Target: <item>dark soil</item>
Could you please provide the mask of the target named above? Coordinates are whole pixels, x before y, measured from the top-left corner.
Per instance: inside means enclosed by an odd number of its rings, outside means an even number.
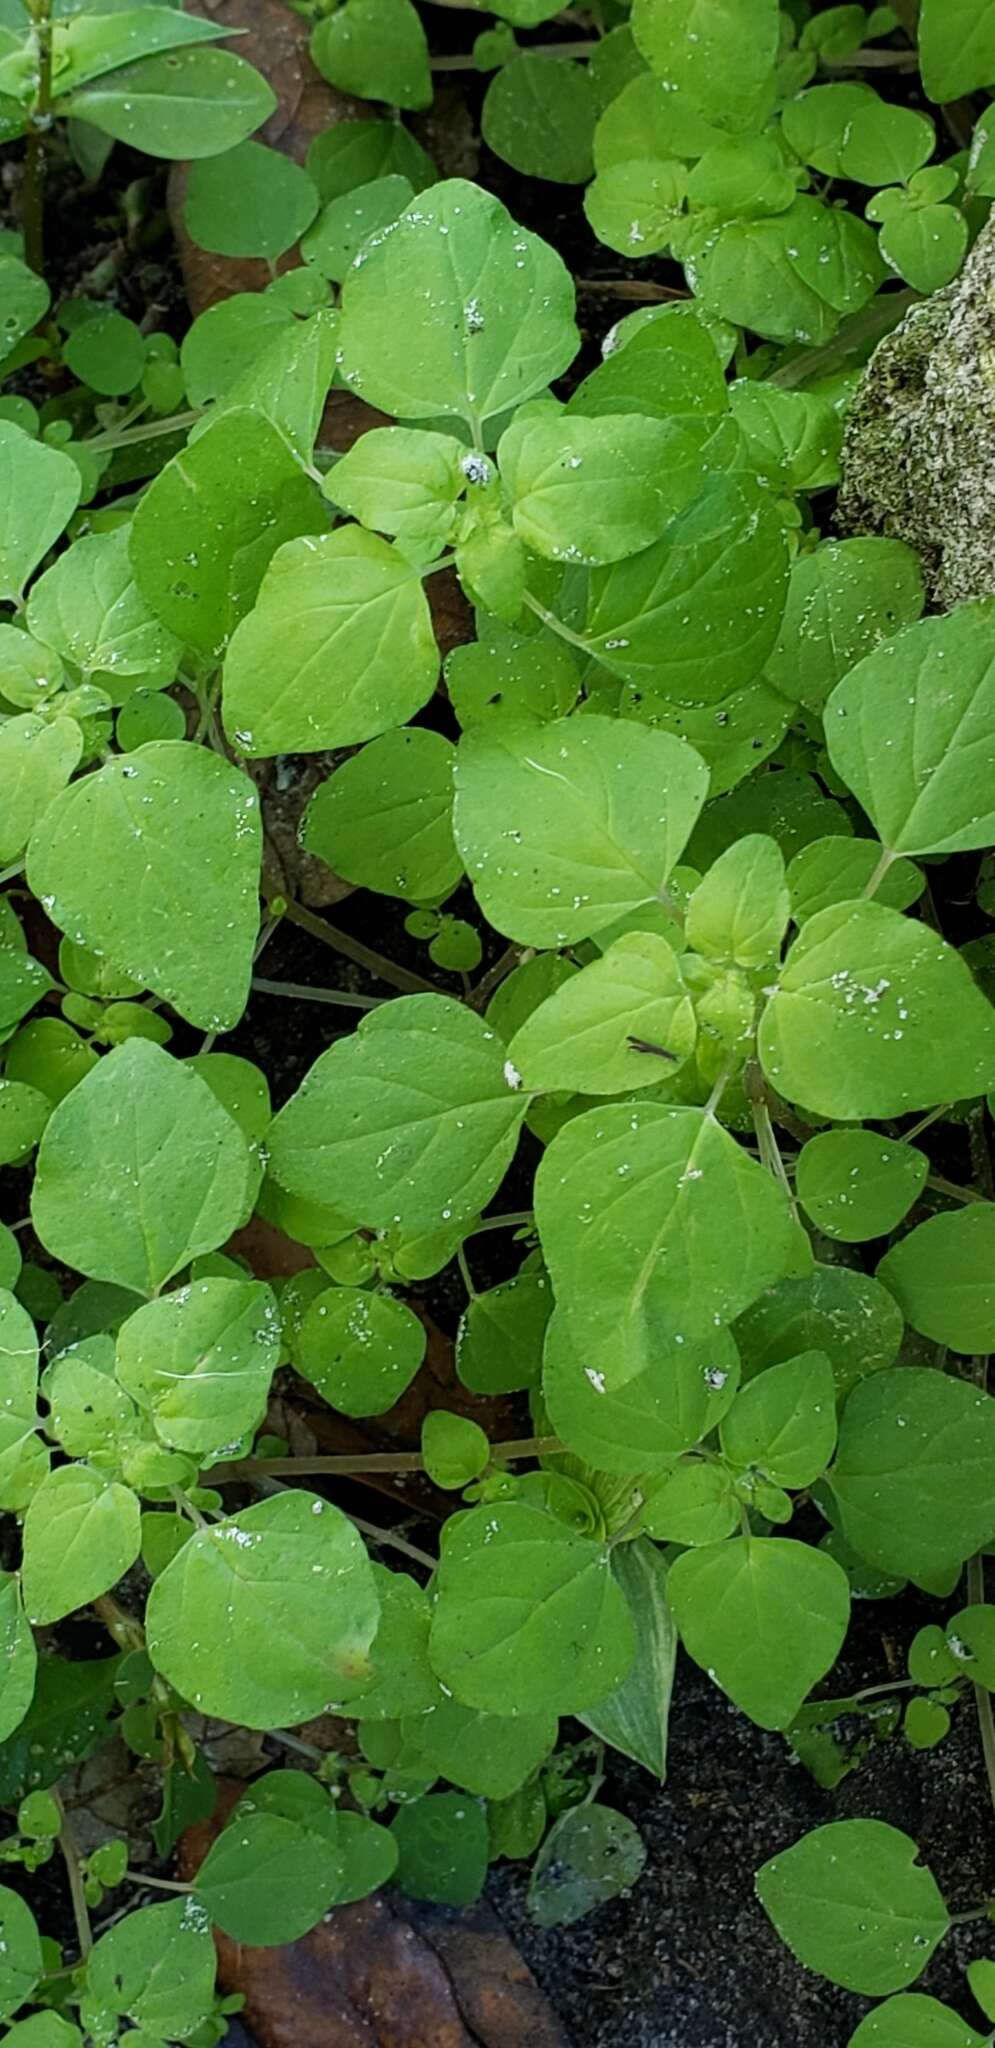
[[[966,1701],[945,1744],[923,1757],[897,1737],[883,1745],[832,1794],[821,1791],[778,1735],[765,1734],[729,1705],[701,1672],[681,1657],[670,1727],[670,1780],[661,1789],[639,1768],[616,1759],[601,1796],[627,1813],[640,1828],[649,1853],[645,1873],[633,1892],[568,1928],[539,1930],[526,1910],[527,1871],[503,1865],[491,1876],[491,1898],[568,2030],[572,2048],[843,2048],[870,2001],[853,1996],[803,1969],[780,1941],[753,1895],[753,1873],[764,1860],[822,1822],[851,1817],[879,1817],[916,1838],[953,1911],[969,1911],[995,1886],[995,1841],[974,1711]],[[953,1930],[917,1986],[979,2021],[964,1993],[963,1967],[992,1948],[991,1931],[983,1922]],[[858,1610],[854,1631],[872,1649],[885,1607]],[[902,1644],[911,1634],[900,1603],[888,1603]]]

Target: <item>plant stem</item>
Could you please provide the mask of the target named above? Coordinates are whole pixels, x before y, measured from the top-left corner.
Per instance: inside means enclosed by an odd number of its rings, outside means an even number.
[[[917,1122],[911,1130],[902,1135],[901,1142],[911,1143],[933,1124],[949,1113],[953,1104],[945,1104],[930,1111]]]
[[[585,637],[575,632],[544,606],[529,592],[524,592],[524,603],[546,626],[560,637],[586,653],[593,651]]]
[[[855,1702],[860,1702],[873,1697],[916,1688],[918,1682],[910,1678],[883,1682],[870,1686],[861,1689],[852,1696]]]
[[[20,875],[24,870],[25,862],[23,857],[0,871],[0,886]]]
[[[821,63],[827,70],[840,71],[879,68],[913,72],[919,64],[915,52],[903,51],[881,50],[871,47],[856,49],[845,57],[832,58],[823,54],[820,58]]]
[[[522,1210],[484,1219],[466,1233],[467,1239],[490,1230],[525,1226],[533,1224],[535,1212]]]
[[[931,1175],[927,1177],[926,1187],[964,1203],[983,1202],[987,1199],[982,1192],[949,1181],[941,1176]]]
[[[26,0],[32,23],[37,62],[37,79],[34,98],[30,113],[21,198],[21,209],[26,263],[40,275],[43,271],[44,241],[44,189],[46,169],[46,137],[51,126],[52,82],[52,43],[51,0]]]
[[[766,1093],[759,1067],[751,1062],[746,1074],[746,1091],[750,1104],[761,1163],[780,1184],[788,1200],[792,1214],[797,1222],[798,1214],[793,1189],[781,1155],[770,1114]]]
[[[464,1244],[460,1243],[456,1251],[456,1258],[461,1277],[470,1303],[477,1299],[477,1290],[474,1284],[469,1268]]]
[[[387,999],[370,997],[350,991],[324,988],[316,988],[297,983],[270,980],[262,977],[253,977],[251,987],[258,992],[293,999],[321,1003],[366,1011],[381,1007]]]
[[[577,280],[577,290],[596,296],[610,296],[645,303],[658,303],[688,301],[693,295],[686,290],[665,286],[653,281],[623,278],[594,279],[582,278]]]
[[[204,415],[201,409],[191,409],[164,419],[159,419],[133,427],[111,428],[86,440],[84,444],[87,450],[98,450],[103,452],[184,431],[196,423]]]
[[[862,348],[873,345],[900,322],[911,307],[922,302],[922,295],[910,290],[900,293],[880,295],[867,307],[842,322],[835,335],[821,346],[805,350],[775,371],[767,381],[779,388],[790,389],[806,384],[810,379],[822,376]]]
[[[409,1543],[391,1530],[372,1523],[354,1514],[349,1514],[347,1518],[363,1535],[371,1537],[379,1544],[392,1547],[434,1573],[437,1568],[438,1560],[426,1552]]]
[[[315,1745],[309,1743],[285,1730],[279,1729],[268,1732],[271,1739],[295,1753],[303,1756],[314,1763],[323,1761],[325,1753]]]
[[[50,1793],[60,1815],[59,1845],[66,1871],[81,1960],[85,1962],[93,1949],[93,1938],[84,1888],[83,1876],[76,1839],[59,1794],[53,1789]]]
[[[316,915],[294,900],[286,900],[283,914],[286,919],[381,980],[406,993],[439,993],[434,984],[416,973],[389,960]]]
[[[525,54],[557,58],[589,57],[599,45],[587,39],[546,44],[529,45]],[[477,66],[472,54],[464,53],[432,59],[430,68],[434,72],[455,72],[476,70]]]
[[[106,1594],[98,1597],[90,1603],[94,1612],[103,1623],[120,1649],[127,1652],[145,1649],[145,1634],[142,1625],[122,1608],[112,1595]]]
[[[424,1471],[424,1460],[419,1452],[365,1454],[340,1454],[299,1458],[247,1459],[227,1467],[219,1466],[211,1468],[211,1479],[222,1483],[242,1477],[343,1476],[366,1473],[402,1473]],[[491,1461],[503,1463],[562,1453],[565,1447],[557,1436],[539,1436],[491,1445]]]
[[[479,1009],[484,1005],[496,988],[518,965],[535,956],[533,950],[513,943],[507,947],[471,990],[469,999],[472,1007]]]
[[[185,1895],[189,1894],[193,1888],[190,1884],[162,1879],[151,1875],[128,1868],[124,1874],[125,1880],[140,1885],[171,1893]]]
[[[893,863],[896,857],[888,848],[883,848],[881,855],[862,893],[862,899],[870,899],[874,897],[879,886]]]

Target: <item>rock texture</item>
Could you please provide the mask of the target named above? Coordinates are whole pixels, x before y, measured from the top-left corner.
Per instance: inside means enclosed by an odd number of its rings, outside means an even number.
[[[948,610],[965,600],[995,594],[995,218],[983,228],[958,281],[913,308],[874,352],[849,413],[843,456],[843,478],[837,518],[844,534],[875,532],[901,538],[920,552],[928,594],[935,607]]]

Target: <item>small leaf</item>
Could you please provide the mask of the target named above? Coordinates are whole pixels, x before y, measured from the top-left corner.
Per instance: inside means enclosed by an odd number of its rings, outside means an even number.
[[[195,2033],[214,2009],[216,1958],[207,1915],[195,1900],[178,1898],[159,1905],[136,1909],[108,1929],[97,1941],[87,1964],[86,2001],[114,2020],[125,2016],[154,2037],[181,2038]]]
[[[332,14],[320,19],[311,39],[311,55],[318,70],[333,86],[364,99],[380,100],[405,109],[420,109],[432,104],[432,87],[427,41],[421,20],[410,0],[345,0]]]
[[[485,1431],[471,1419],[442,1409],[435,1409],[426,1414],[422,1426],[421,1449],[426,1471],[435,1484],[446,1489],[462,1489],[484,1470],[490,1459],[490,1445]]]
[[[0,2018],[9,2019],[29,1999],[46,1966],[37,1927],[31,1909],[17,1894],[6,1887],[0,1887]]]
[[[482,1891],[488,1864],[488,1832],[484,1806],[464,1793],[431,1793],[397,1809],[390,1831],[399,1852],[395,1883],[411,1897],[453,1907],[472,1905]]]
[[[827,1467],[836,1444],[835,1388],[830,1360],[822,1352],[810,1351],[765,1370],[743,1387],[721,1425],[720,1438],[723,1453],[736,1467],[757,1467],[776,1485],[795,1490],[810,1486]]]
[[[481,131],[489,149],[522,174],[566,184],[584,184],[593,171],[592,143],[598,110],[595,88],[583,65],[554,61],[528,50],[514,54],[497,70],[485,97],[481,115]]]
[[[844,1571],[828,1554],[787,1538],[743,1536],[682,1553],[672,1565],[667,1586],[672,1610],[686,1650],[760,1727],[784,1729],[794,1720],[809,1691],[832,1667],[844,1640],[850,1616],[850,1591]]]
[[[893,1143],[869,1130],[838,1130],[819,1133],[804,1144],[798,1156],[796,1182],[798,1199],[817,1227],[830,1237],[848,1244],[890,1234],[914,1205],[925,1184],[930,1164],[925,1154],[909,1144]]]
[[[623,1893],[638,1881],[646,1861],[647,1849],[633,1821],[607,1806],[582,1804],[563,1813],[549,1832],[533,1868],[528,1894],[529,1913],[543,1927],[570,1925],[606,1901]]]
[[[929,1996],[912,1992],[889,1999],[866,2015],[850,2038],[849,2048],[985,2048],[989,2037],[981,2035],[948,2007]],[[972,1964],[968,1966],[968,1977],[980,1965]]]
[[[314,793],[301,829],[302,844],[337,873],[359,886],[418,903],[444,900],[456,886],[464,871],[452,837],[454,747],[439,734],[416,727],[383,734],[341,765]]]
[[[22,1581],[26,1609],[33,1626],[52,1623],[111,1589],[134,1562],[140,1552],[140,1519],[138,1501],[129,1488],[109,1481],[87,1465],[69,1464],[49,1474],[33,1496],[25,1518]]]
[[[900,1831],[878,1820],[850,1820],[822,1825],[764,1864],[757,1873],[756,1888],[761,1902],[783,1940],[801,1963],[851,1990],[879,1996],[902,1988],[917,1978],[950,1925],[946,1905],[931,1874],[917,1862],[917,1844]]]
[[[617,940],[598,958],[541,1003],[509,1042],[508,1060],[527,1090],[573,1090],[585,1095],[629,1093],[654,1085],[691,1055],[697,1031],[694,1010],[673,949],[653,932],[629,932]],[[655,1046],[659,1053],[642,1049]]]
[[[426,1331],[411,1307],[389,1295],[367,1292],[361,1287],[339,1286],[319,1292],[308,1308],[290,1346],[296,1367],[329,1404],[347,1415],[362,1417],[384,1413],[393,1408],[417,1373],[425,1356]]]
[[[276,97],[266,80],[249,63],[225,50],[199,49],[156,54],[119,67],[101,79],[70,92],[61,101],[61,111],[151,155],[171,159],[207,157],[240,143],[268,118],[276,106]]]
[[[26,582],[63,531],[79,501],[81,486],[80,468],[66,454],[37,441],[9,420],[0,419],[0,568],[0,598],[18,605]]]
[[[542,1391],[550,1422],[570,1451],[598,1470],[637,1475],[666,1473],[676,1457],[703,1441],[733,1400],[739,1380],[739,1358],[731,1335],[720,1328],[700,1344],[677,1347],[668,1355],[656,1355],[642,1372],[619,1387],[607,1388],[604,1373],[586,1364],[583,1329],[575,1341],[566,1317],[558,1311],[548,1326],[544,1351]]]
[[[201,248],[231,258],[257,257],[273,261],[296,243],[315,217],[320,199],[312,179],[290,157],[256,142],[247,141],[195,163],[187,181],[182,213],[188,233]]]
[[[930,1369],[910,1368],[877,1372],[854,1390],[843,1412],[836,1460],[828,1475],[845,1537],[864,1559],[888,1572],[922,1582],[955,1567],[990,1541],[995,1519],[995,1399],[978,1388]]]
[[[896,1298],[908,1323],[926,1336],[960,1354],[984,1353],[995,1347],[995,1204],[979,1202],[926,1219],[887,1253],[876,1271]]]

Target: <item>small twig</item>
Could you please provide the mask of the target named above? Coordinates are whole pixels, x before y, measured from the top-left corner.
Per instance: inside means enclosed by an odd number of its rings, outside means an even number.
[[[86,1961],[93,1949],[93,1939],[78,1848],[73,1830],[58,1792],[52,1789],[50,1794],[61,1818],[58,1840],[66,1871],[81,1960]]]
[[[267,1731],[271,1740],[313,1762],[321,1763],[324,1759],[326,1752],[283,1729]]]
[[[493,1229],[518,1228],[533,1225],[535,1213],[531,1210],[521,1210],[483,1219],[464,1234],[469,1238]]]
[[[371,1010],[382,1006],[387,999],[366,996],[352,991],[311,987],[300,983],[278,981],[260,977],[253,977],[251,984],[252,989],[261,993],[287,998],[362,1010]]]
[[[648,280],[615,278],[611,279],[584,279],[577,279],[577,289],[596,296],[610,296],[646,303],[653,303],[691,300],[692,294],[686,290],[670,287]]]
[[[93,1611],[103,1623],[115,1642],[122,1651],[129,1652],[145,1649],[145,1633],[142,1625],[121,1606],[111,1594],[104,1594],[90,1602]]]
[[[534,950],[512,943],[501,954],[471,990],[469,1000],[471,1007],[478,1009],[483,1008],[495,990],[517,966],[534,957]]]
[[[393,1531],[372,1523],[354,1514],[347,1517],[362,1534],[371,1538],[379,1544],[393,1547],[434,1574],[439,1561],[426,1552],[408,1543],[406,1539],[396,1535]]]
[[[857,48],[845,56],[833,57],[821,53],[820,62],[824,68],[839,71],[880,68],[908,72],[918,69],[918,57],[914,51],[879,50],[872,47]]]
[[[246,1459],[228,1466],[211,1467],[211,1483],[225,1483],[243,1478],[262,1477],[347,1476],[368,1473],[404,1473],[424,1471],[424,1460],[420,1452],[387,1452],[383,1453],[322,1455],[300,1458]],[[492,1444],[490,1452],[491,1461],[503,1463],[561,1453],[566,1449],[558,1437],[547,1435]]]
[[[294,900],[286,900],[282,914],[288,921],[363,968],[373,976],[406,993],[439,993],[434,984],[417,973],[389,960],[318,916]]]

